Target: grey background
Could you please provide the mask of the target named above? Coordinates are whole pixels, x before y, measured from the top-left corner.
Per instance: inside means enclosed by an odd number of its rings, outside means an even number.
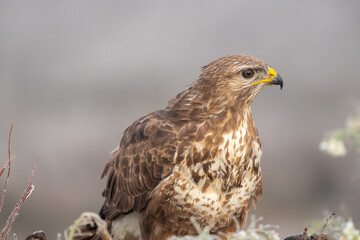
[[[167,101],[195,80],[202,66],[217,58],[228,54],[241,53],[252,55],[265,60],[281,74],[284,80],[283,92],[276,87],[266,88],[256,99],[253,106],[253,113],[263,145],[262,169],[264,176],[264,196],[254,213],[265,218],[264,223],[279,225],[282,237],[301,233],[305,225],[310,225],[312,218],[321,218],[323,209],[335,210],[358,221],[360,212],[357,206],[360,199],[359,185],[350,179],[359,171],[357,157],[353,152],[345,158],[334,159],[318,151],[318,145],[324,133],[331,128],[341,127],[360,97],[359,65],[360,61],[360,1],[214,1],[193,1],[0,1],[0,154],[3,163],[7,157],[7,138],[10,125],[14,123],[12,150],[16,157],[12,165],[12,172],[1,220],[4,222],[11,209],[26,187],[36,156],[40,159],[34,182],[35,190],[23,206],[13,228],[20,239],[36,230],[43,229],[51,240],[68,226],[84,211],[98,211],[103,201],[101,195],[105,182],[100,175],[111,150],[119,143],[123,130],[136,119],[149,112],[165,107]],[[342,204],[347,210],[338,210]]]

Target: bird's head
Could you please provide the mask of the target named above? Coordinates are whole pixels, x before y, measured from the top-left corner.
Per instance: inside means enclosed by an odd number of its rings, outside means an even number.
[[[242,111],[251,108],[251,104],[256,95],[266,86],[271,85],[279,85],[282,89],[283,83],[282,79],[278,73],[262,60],[246,55],[229,55],[214,61],[202,68],[202,72],[194,83],[185,91],[179,94],[173,99],[169,103],[167,110],[171,112],[174,119],[181,120],[186,120],[203,119],[215,116],[230,108]]]
[[[257,93],[261,91],[265,86],[272,85],[280,85],[281,89],[283,86],[283,82],[281,76],[265,62],[257,58],[245,55],[229,55],[214,61],[203,67],[203,70],[199,77],[198,82],[203,88],[211,98],[217,98],[229,103],[232,102],[242,100],[251,103]]]

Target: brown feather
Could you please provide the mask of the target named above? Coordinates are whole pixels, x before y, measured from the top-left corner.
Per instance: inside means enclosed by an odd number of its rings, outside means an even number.
[[[222,231],[227,232],[236,229],[231,217],[234,214],[242,226],[245,224],[251,202],[260,199],[262,194],[262,177],[258,158],[261,151],[261,145],[251,113],[251,102],[264,85],[251,86],[246,80],[241,78],[240,73],[245,66],[257,70],[257,77],[263,79],[268,73],[268,65],[259,59],[244,55],[231,55],[218,59],[203,67],[200,76],[187,90],[180,93],[168,103],[167,108],[149,114],[137,120],[124,131],[119,147],[105,166],[102,177],[108,176],[104,192],[105,202],[101,210],[101,216],[110,222],[119,215],[134,211],[140,214],[140,226],[143,239],[164,239],[173,235],[197,234],[189,218],[193,216],[203,220],[199,223],[202,227],[213,223],[212,232]],[[216,208],[216,200],[207,200],[208,192],[219,192],[225,196],[222,209]],[[228,204],[237,196],[240,204],[235,209]],[[196,208],[194,204],[202,204],[209,212]],[[202,195],[196,196],[191,192],[199,188]],[[243,191],[245,195],[237,195],[233,190]],[[247,181],[253,181],[255,189],[251,184]],[[212,214],[220,211],[221,215]],[[241,131],[247,133],[242,136]]]

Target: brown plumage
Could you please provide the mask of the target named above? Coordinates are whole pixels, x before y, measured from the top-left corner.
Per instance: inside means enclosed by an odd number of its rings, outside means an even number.
[[[165,239],[174,235],[198,234],[191,221],[195,221],[202,227],[213,225],[211,232],[230,232],[236,230],[232,215],[237,218],[242,227],[245,223],[251,202],[255,202],[262,196],[262,178],[260,166],[261,144],[251,113],[251,104],[257,93],[268,84],[282,85],[281,77],[263,61],[246,55],[231,55],[218,59],[203,67],[202,72],[197,80],[189,88],[172,99],[166,108],[149,114],[136,121],[124,131],[119,147],[105,166],[102,177],[107,176],[107,183],[103,195],[105,199],[100,215],[110,223],[111,231],[115,239],[124,238],[126,234],[141,235],[142,239]],[[130,220],[134,220],[141,230],[135,229]]]

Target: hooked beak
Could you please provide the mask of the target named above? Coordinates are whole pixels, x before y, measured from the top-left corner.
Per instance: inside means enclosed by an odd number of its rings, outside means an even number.
[[[275,77],[271,79],[270,84],[275,85],[280,85],[281,90],[283,87],[283,81],[280,75],[280,74],[277,73]]]
[[[251,85],[255,85],[263,82],[269,84],[276,85],[280,85],[281,90],[283,86],[283,81],[281,77],[274,69],[270,68],[269,69],[269,77],[268,79],[264,79],[256,82],[251,83]]]

